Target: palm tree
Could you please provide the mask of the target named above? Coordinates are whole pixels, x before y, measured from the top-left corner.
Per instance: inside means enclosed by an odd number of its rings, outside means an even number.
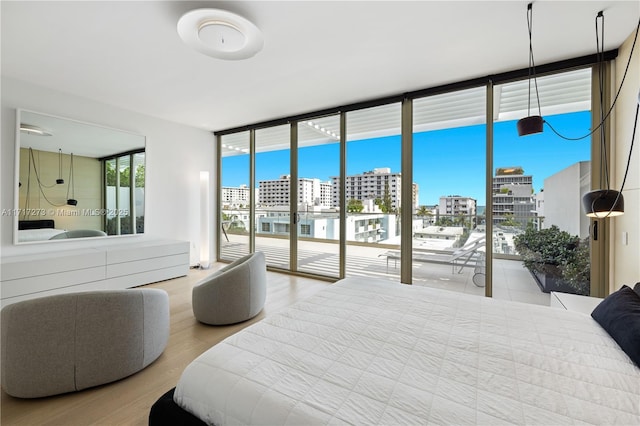
[[[431,214],[430,210],[424,204],[417,209],[416,214],[418,216],[424,217],[425,216],[430,216]]]

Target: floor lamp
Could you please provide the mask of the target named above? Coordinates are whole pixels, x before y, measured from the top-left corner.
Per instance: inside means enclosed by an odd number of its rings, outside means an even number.
[[[211,262],[211,242],[210,227],[211,221],[209,196],[210,186],[209,179],[210,175],[208,171],[201,171],[200,174],[200,258],[199,263],[201,269],[209,269]]]

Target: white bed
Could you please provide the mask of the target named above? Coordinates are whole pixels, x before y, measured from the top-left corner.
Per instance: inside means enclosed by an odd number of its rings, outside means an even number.
[[[44,228],[39,229],[27,229],[18,231],[18,242],[28,242],[48,240],[52,237],[66,231],[64,229]]]
[[[274,314],[230,337],[201,355],[186,368],[175,390],[174,401],[182,408],[210,424],[473,424],[640,424],[640,371],[607,333],[588,315],[546,307],[503,301],[440,290],[398,284],[367,278],[348,278],[328,287],[312,297]]]

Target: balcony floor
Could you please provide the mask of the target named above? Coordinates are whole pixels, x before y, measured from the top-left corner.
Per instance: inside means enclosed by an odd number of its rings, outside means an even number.
[[[493,259],[493,284],[492,289],[494,298],[549,306],[550,295],[542,292],[531,275],[519,260]],[[474,269],[470,267],[461,270],[453,269],[451,265],[420,262],[413,261],[413,284],[462,292],[481,296],[485,295],[485,288],[476,286],[473,282]],[[346,276],[368,276],[389,279],[397,283],[400,279],[400,261],[379,256],[390,249],[370,245],[348,245],[346,256]],[[298,271],[338,277],[339,263],[338,244],[312,241],[300,241],[298,245]],[[255,250],[264,252],[269,266],[289,270],[289,239],[257,237]],[[248,237],[230,234],[229,241],[222,240],[222,259],[232,260],[248,253]]]

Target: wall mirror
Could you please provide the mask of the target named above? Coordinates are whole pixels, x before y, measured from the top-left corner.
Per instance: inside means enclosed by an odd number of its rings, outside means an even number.
[[[15,219],[14,243],[52,242],[73,238],[94,238],[122,235],[140,234],[144,232],[145,199],[145,137],[137,134],[74,120],[26,110],[18,110],[16,127],[16,195],[13,215]]]

